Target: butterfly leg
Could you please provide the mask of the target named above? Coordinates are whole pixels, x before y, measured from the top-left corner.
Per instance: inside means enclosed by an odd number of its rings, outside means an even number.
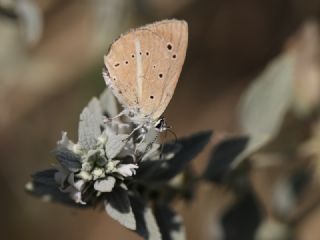
[[[104,122],[106,123],[110,121],[112,121],[125,115],[126,113],[126,111],[124,110],[120,112],[120,113],[113,117],[109,118],[110,117],[105,117]]]
[[[127,140],[131,138],[135,132],[142,128],[143,126],[143,124],[141,124],[139,125],[133,129],[129,135],[128,134]],[[140,137],[139,135],[138,139]]]

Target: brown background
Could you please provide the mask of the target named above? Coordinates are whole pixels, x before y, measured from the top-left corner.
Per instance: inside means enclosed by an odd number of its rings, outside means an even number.
[[[237,133],[237,103],[244,89],[266,64],[281,51],[288,38],[310,17],[318,17],[320,12],[320,2],[308,0],[241,0],[176,0],[143,0],[127,1],[123,0],[85,1],[37,0],[36,3],[42,16],[43,28],[41,38],[33,43],[28,43],[22,32],[23,22],[0,16],[0,187],[1,191],[0,204],[1,219],[0,224],[1,239],[140,239],[97,210],[79,211],[55,204],[44,203],[25,194],[24,186],[32,172],[48,167],[55,161],[50,153],[63,130],[67,131],[72,139],[76,140],[78,118],[79,114],[91,97],[99,95],[105,87],[101,74],[103,58],[111,41],[121,33],[133,27],[165,18],[175,18],[184,19],[189,23],[190,43],[184,68],[174,96],[165,113],[166,118],[178,136],[184,136],[200,130],[214,129],[217,137],[211,144],[218,139],[220,135]],[[203,212],[212,211],[212,216],[217,213],[219,208],[230,197],[224,190],[216,189],[208,194],[208,186],[203,186],[192,205],[187,207],[178,207],[186,218],[188,239],[206,239],[206,227]],[[196,170],[202,170],[210,147],[195,161]],[[311,234],[308,229],[301,233],[301,239],[318,239],[316,234]],[[311,216],[307,221],[307,229],[317,226],[320,220]],[[10,9],[14,8],[14,4],[9,1],[0,1],[2,5]],[[205,202],[210,202],[210,207],[202,209]]]

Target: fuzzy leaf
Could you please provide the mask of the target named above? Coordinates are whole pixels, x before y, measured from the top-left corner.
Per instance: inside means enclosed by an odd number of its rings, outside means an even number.
[[[235,162],[236,165],[249,154],[255,151],[273,138],[278,133],[284,118],[292,102],[293,90],[293,84],[294,57],[289,53],[280,56],[268,65],[266,69],[261,74],[251,85],[242,99],[240,106],[240,124],[244,134],[247,134],[251,137],[246,152],[239,156]]]
[[[67,169],[72,172],[75,172],[81,169],[81,160],[80,156],[79,156],[65,147],[59,146],[54,150],[55,157],[63,168]]]
[[[120,187],[116,187],[118,188],[114,188],[112,192],[107,194],[106,197],[104,204],[105,202],[105,209],[108,214],[122,225],[129,229],[134,230],[136,229],[136,222],[129,199],[128,195],[127,190],[124,189]]]
[[[70,198],[68,193],[64,193],[60,191],[58,185],[55,181],[54,179],[54,175],[58,172],[56,169],[50,169],[39,172],[38,172],[32,175],[32,181],[27,184],[26,187],[26,191],[32,195],[37,197],[41,197],[43,200],[48,201],[58,202],[69,206],[80,208],[89,207],[89,205],[84,206],[79,204],[77,204]]]
[[[117,102],[112,92],[109,88],[106,88],[100,96],[100,98],[99,99],[102,110],[108,117],[113,117],[117,115],[119,111],[117,104]]]
[[[225,177],[231,169],[231,164],[242,151],[246,148],[249,138],[244,136],[242,137],[238,137],[227,139],[223,141],[216,145],[212,152],[207,166],[203,174],[203,178],[210,181],[218,182],[218,183],[222,182]]]
[[[110,176],[105,179],[101,180],[97,180],[94,184],[94,189],[101,192],[111,192],[114,187],[116,181],[114,177]]]
[[[150,151],[154,144],[156,144],[157,139],[159,135],[159,132],[154,128],[152,128],[148,130],[147,133],[144,133],[144,138],[143,142],[140,142],[137,146],[137,147],[136,151],[141,154],[148,155],[147,153]],[[144,161],[146,158],[146,156],[144,156],[143,159]]]
[[[127,142],[128,135],[126,134],[119,134],[117,135],[113,133],[110,131],[111,132],[107,132],[107,142],[105,146],[107,158],[110,159],[114,159],[121,151],[126,144]]]
[[[54,179],[54,175],[59,171],[55,169],[48,169],[46,170],[40,171],[35,173],[31,176],[33,181],[36,182],[46,183],[46,184],[50,185],[57,186],[57,185]]]
[[[60,139],[57,143],[57,147],[64,147],[70,150],[73,148],[74,144],[72,141],[70,141],[67,135],[67,132],[62,132],[62,134],[61,141]]]
[[[146,205],[145,201],[137,196],[130,196],[130,200],[134,214],[136,221],[137,225],[135,231],[146,240],[160,240],[162,239],[160,231],[155,218],[153,214],[151,209]]]
[[[79,137],[78,141],[81,146],[85,149],[87,150],[91,149],[95,146],[97,139],[101,134],[101,127],[103,124],[103,117],[101,108],[99,102],[96,98],[93,98],[89,103],[87,107],[85,107],[80,115],[79,130]]]
[[[183,170],[189,162],[199,154],[203,149],[211,138],[212,132],[210,131],[206,131],[195,134],[189,137],[178,140],[177,143],[169,143],[164,146],[163,155],[170,153],[175,151],[178,145],[180,150],[176,153],[172,159],[168,160],[158,160],[156,161],[148,160],[141,162],[138,170],[137,168],[137,173],[136,177],[146,182],[154,184],[160,184],[166,182],[171,179]]]
[[[154,211],[155,216],[160,229],[161,234],[163,240],[181,240],[186,239],[185,230],[185,229],[182,224],[182,218],[179,216],[171,209],[166,205],[157,203],[159,204],[155,204]]]

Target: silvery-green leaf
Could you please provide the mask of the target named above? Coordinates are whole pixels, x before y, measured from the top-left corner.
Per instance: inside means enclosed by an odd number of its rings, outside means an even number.
[[[141,198],[137,196],[130,196],[130,200],[137,225],[135,231],[146,240],[160,240],[162,239],[160,231],[154,216],[151,209],[147,206],[145,201]]]
[[[154,207],[154,214],[161,232],[162,238],[164,240],[185,240],[186,238],[185,229],[182,222],[182,218],[178,215],[171,209],[170,209],[168,205],[156,203]]]
[[[250,135],[250,138],[244,150],[244,151],[241,152],[231,164],[231,169],[235,169],[242,161],[242,160],[246,158],[257,151],[265,145],[271,139],[267,136],[253,137],[253,139]]]
[[[83,200],[83,196],[81,192],[79,191],[73,190],[75,191],[71,191],[69,194],[71,198],[72,199],[73,199],[75,203],[84,205],[88,204],[84,201]]]
[[[117,124],[116,121],[111,120],[107,119],[104,119],[104,124],[103,126],[104,130],[102,134],[105,136],[103,137],[106,137],[108,132],[111,132],[116,133],[117,131],[118,122]]]
[[[55,169],[48,169],[46,170],[40,171],[35,173],[31,176],[33,181],[35,182],[39,182],[44,183],[50,185],[57,186],[57,184],[54,179],[54,175],[59,171]]]
[[[75,172],[81,169],[81,160],[80,156],[71,151],[67,148],[62,146],[58,146],[54,151],[55,156],[58,161],[61,165],[61,166],[70,171]]]
[[[109,88],[106,88],[100,96],[99,100],[100,102],[101,107],[104,113],[105,112],[108,116],[109,117],[113,117],[117,115],[119,111],[118,107],[117,102],[112,92]]]
[[[148,239],[151,240],[162,240],[162,237],[158,226],[155,218],[151,209],[152,208],[146,207],[144,213],[144,217],[147,229],[148,229]]]
[[[289,52],[280,56],[270,63],[262,73],[253,82],[241,100],[240,109],[240,125],[244,133],[250,135],[250,141],[245,152],[238,157],[234,164],[238,164],[242,159],[268,142],[278,133],[283,121],[284,117],[292,103],[293,89],[294,81],[293,77],[294,63],[294,58]]]
[[[137,152],[143,154],[147,153],[157,141],[158,135],[159,137],[159,133],[155,128],[151,128],[151,129],[146,132],[148,133],[141,133],[143,134],[138,137],[142,138],[143,136],[143,141],[141,141],[138,145],[137,143],[136,150]]]
[[[86,184],[86,181],[82,179],[77,178],[74,173],[70,173],[68,176],[67,181],[71,186],[72,187],[76,190],[78,191],[82,191],[84,188]]]
[[[57,171],[54,175],[54,179],[56,183],[60,185],[60,187],[65,185],[63,184],[65,184],[68,177],[68,173],[65,171],[66,172],[61,171]]]
[[[101,108],[99,102],[96,98],[93,98],[89,103],[87,107],[85,107],[80,115],[79,130],[79,137],[78,142],[84,149],[88,150],[92,148],[96,145],[98,137],[101,135],[101,127],[103,124],[103,117]]]
[[[291,55],[286,54],[279,57],[272,62],[267,67],[258,78],[254,80],[252,84],[248,89],[242,100],[240,107],[240,123],[243,130],[247,133],[254,136],[257,135],[265,135],[267,134],[273,136],[278,130],[282,122],[283,116],[287,111],[292,99],[293,83],[293,68],[294,60]]]
[[[131,205],[129,199],[127,191],[122,188],[114,188],[112,192],[107,194],[104,203],[106,212],[114,219],[124,226],[129,229],[134,230],[136,229],[136,221],[134,217]]]
[[[203,174],[204,179],[211,181],[217,182],[219,183],[224,180],[224,179],[231,169],[231,165],[234,160],[244,151],[249,141],[248,137],[245,136],[241,137],[236,137],[224,140],[215,146],[211,154],[209,159],[208,164]]]
[[[52,185],[40,182],[31,182],[26,185],[26,191],[32,195],[40,198],[44,201],[49,202],[57,202],[68,205],[69,206],[78,207],[82,207],[80,206],[79,206],[71,199],[67,193],[65,193],[61,192],[57,186],[52,186]]]
[[[158,160],[160,157],[160,149],[161,145],[157,143],[153,143],[149,150],[146,152],[145,153],[142,158],[141,161],[148,160],[148,159],[151,160]]]
[[[114,177],[110,176],[109,176],[105,179],[95,181],[94,185],[94,189],[100,192],[111,192],[114,187],[116,181]]]
[[[159,136],[159,133],[154,127],[152,128],[145,134],[144,141],[145,142],[148,144],[152,144],[156,142]]]
[[[58,171],[55,169],[49,169],[40,172],[36,172],[36,173],[32,175],[32,181],[27,184],[26,187],[26,191],[34,196],[42,198],[45,201],[52,201],[57,202],[71,206],[76,207],[81,207],[83,206],[77,204],[70,198],[68,193],[64,193],[59,190],[59,187],[55,180],[55,175]]]
[[[150,144],[148,144],[144,142],[141,142],[137,144],[136,147],[136,152],[140,154],[143,154],[148,152],[149,151],[145,151],[149,148],[151,149],[152,145]]]
[[[168,160],[160,160],[154,161],[150,160],[141,162],[137,171],[136,177],[146,182],[155,184],[156,183],[161,183],[166,182],[175,176],[183,170],[191,160],[195,158],[197,154],[201,152],[211,138],[212,132],[210,131],[205,132],[201,132],[185,138],[180,139],[179,138],[177,142],[165,144],[163,152],[163,155],[173,154],[173,158]],[[176,154],[175,152],[178,146],[179,151]]]
[[[108,159],[112,159],[116,157],[121,151],[126,144],[128,136],[127,134],[119,134],[117,135],[111,132],[108,132],[107,135],[107,141],[105,147],[106,154]]]
[[[61,141],[60,139],[57,143],[57,147],[64,147],[70,150],[72,150],[74,145],[75,144],[71,141],[69,139],[67,136],[67,132],[62,132],[62,134]]]

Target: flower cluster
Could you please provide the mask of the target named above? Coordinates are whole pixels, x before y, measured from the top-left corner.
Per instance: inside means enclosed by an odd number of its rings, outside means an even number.
[[[53,152],[59,164],[55,168],[37,172],[32,175],[32,181],[27,184],[27,189],[31,194],[41,197],[46,200],[50,200],[82,208],[93,207],[102,204],[109,215],[127,228],[135,231],[146,239],[161,239],[165,236],[179,236],[184,238],[183,228],[180,219],[169,206],[160,196],[168,186],[170,181],[184,170],[187,165],[203,148],[210,138],[211,132],[200,133],[190,137],[161,145],[156,142],[158,132],[150,130],[146,132],[142,142],[141,133],[132,134],[135,124],[125,119],[113,118],[118,112],[115,101],[109,91],[105,91],[99,99],[95,98],[85,107],[80,116],[78,142],[74,143],[67,138],[67,133],[63,132],[62,137]],[[152,209],[148,204],[153,200]]]

